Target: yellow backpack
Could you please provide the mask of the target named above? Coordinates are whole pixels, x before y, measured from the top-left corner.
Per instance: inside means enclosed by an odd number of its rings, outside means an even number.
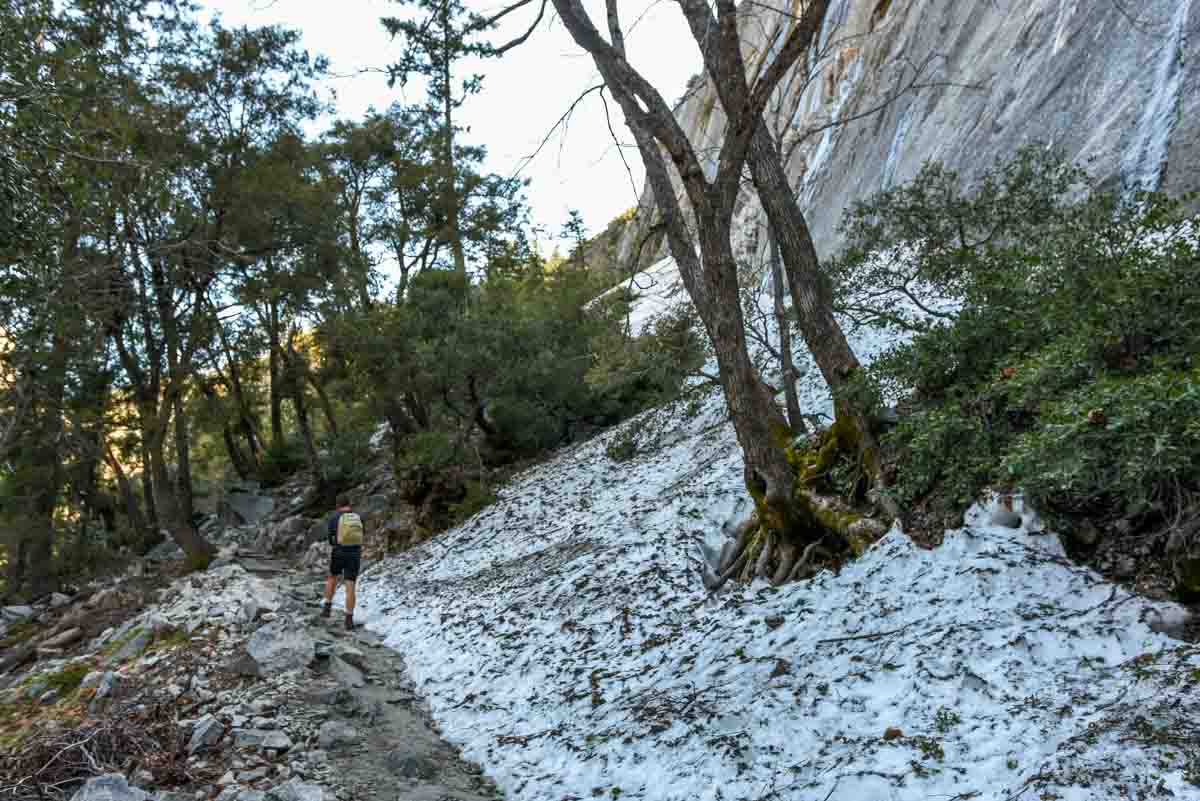
[[[364,527],[360,516],[353,512],[345,512],[339,516],[336,533],[336,543],[341,546],[349,546],[362,545],[364,538]]]

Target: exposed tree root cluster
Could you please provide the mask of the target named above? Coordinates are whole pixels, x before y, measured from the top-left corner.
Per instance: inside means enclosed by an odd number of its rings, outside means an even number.
[[[775,586],[812,577],[822,568],[859,555],[886,531],[890,523],[886,510],[881,518],[865,502],[871,474],[850,427],[836,424],[816,438],[808,448],[788,450],[796,477],[793,495],[786,507],[765,509],[765,499],[754,494],[757,510],[737,527],[734,537],[725,543],[715,563],[701,559],[702,580],[709,592],[717,592],[731,579],[745,583],[761,577]]]

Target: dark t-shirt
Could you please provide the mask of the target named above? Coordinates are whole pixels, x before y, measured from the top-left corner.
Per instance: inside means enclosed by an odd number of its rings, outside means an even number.
[[[361,545],[353,545],[345,546],[337,544],[337,531],[338,523],[343,512],[334,512],[328,523],[328,541],[333,547],[348,550],[361,550]]]

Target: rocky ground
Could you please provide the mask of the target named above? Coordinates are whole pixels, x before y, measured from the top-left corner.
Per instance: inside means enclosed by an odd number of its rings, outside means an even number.
[[[344,630],[340,613],[327,620],[319,616],[323,569],[320,547],[307,547],[308,532],[320,522],[288,515],[286,504],[274,518],[239,527],[208,526],[210,536],[225,541],[219,557],[207,571],[173,577],[179,568],[166,547],[153,560],[137,562],[123,577],[67,595],[55,595],[32,606],[4,608],[0,628],[0,797],[20,799],[71,799],[75,801],[331,801],[336,798],[363,801],[482,801],[501,797],[493,785],[440,736],[407,677],[403,656],[387,649],[370,632]],[[303,552],[310,568],[250,549],[261,543],[282,551]]]

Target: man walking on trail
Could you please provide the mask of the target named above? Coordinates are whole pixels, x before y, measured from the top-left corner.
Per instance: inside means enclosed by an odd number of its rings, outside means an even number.
[[[328,522],[328,536],[332,547],[329,573],[326,583],[322,617],[330,617],[332,599],[336,589],[339,575],[345,581],[346,597],[345,629],[350,630],[355,628],[353,617],[356,599],[356,583],[360,568],[363,537],[363,524],[360,516],[352,511],[349,498],[345,493],[337,495],[336,510]]]

